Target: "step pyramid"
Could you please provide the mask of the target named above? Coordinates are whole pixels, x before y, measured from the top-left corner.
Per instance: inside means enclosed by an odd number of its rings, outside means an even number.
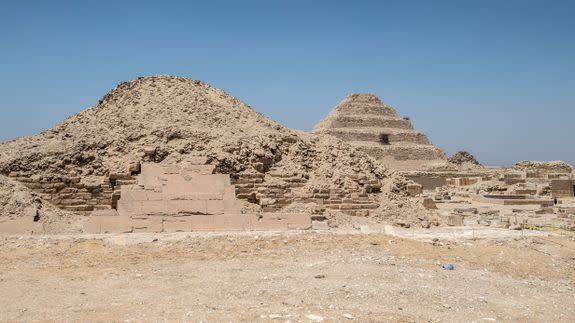
[[[393,108],[382,103],[378,97],[372,94],[352,94],[347,97],[332,110],[325,119],[321,120],[314,128],[312,132],[331,135],[339,138],[353,145],[384,163],[388,168],[396,170],[418,170],[435,163],[446,161],[446,156],[442,150],[432,145],[426,135],[416,131],[408,118],[400,118]]]

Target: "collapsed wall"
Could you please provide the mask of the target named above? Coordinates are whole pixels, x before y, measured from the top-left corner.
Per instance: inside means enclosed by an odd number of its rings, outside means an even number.
[[[381,190],[390,181],[388,172],[377,162],[364,153],[333,137],[308,134],[286,128],[258,113],[240,101],[224,92],[199,81],[169,76],[140,78],[121,84],[103,97],[98,104],[67,119],[55,127],[38,135],[0,143],[0,172],[36,192],[41,199],[75,214],[89,215],[95,211],[116,210],[125,193],[124,186],[134,185],[144,163],[179,164],[191,157],[204,158],[214,174],[227,174],[235,191],[235,197],[252,205],[251,212],[277,213],[295,203],[314,203],[316,213],[334,210],[354,216],[382,216]],[[390,192],[394,197],[401,198],[403,192]]]
[[[313,133],[332,135],[345,141],[381,161],[388,167],[398,170],[406,170],[417,169],[436,162],[444,162],[446,158],[443,152],[431,144],[425,134],[415,131],[409,119],[399,117],[394,109],[382,103],[377,96],[370,94],[352,94],[346,98],[331,111],[327,117],[319,122],[313,129]]]
[[[14,181],[7,177],[0,175],[0,232],[5,233],[23,234],[51,232],[80,232],[81,226],[77,224],[72,224],[72,220],[75,216],[73,213],[64,211],[41,199],[38,194],[20,183]]]

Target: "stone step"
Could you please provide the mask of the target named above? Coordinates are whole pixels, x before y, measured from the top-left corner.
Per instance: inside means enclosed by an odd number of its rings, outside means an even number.
[[[387,106],[375,104],[371,104],[361,103],[345,103],[339,106],[336,111],[342,115],[373,115],[386,116],[397,117],[396,111],[392,108]]]
[[[413,130],[413,127],[410,121],[408,120],[386,116],[376,115],[342,115],[333,120],[330,121],[330,128],[356,128],[377,127],[381,128],[404,129],[408,129]]]
[[[381,159],[392,156],[397,160],[445,160],[445,155],[442,150],[431,145],[405,145],[401,146],[387,145],[373,145],[357,142],[353,144],[354,146],[377,159]]]
[[[345,141],[364,141],[380,143],[384,146],[384,141],[391,145],[401,143],[412,143],[424,145],[430,144],[426,135],[413,131],[414,130],[391,128],[337,128],[335,129],[328,129],[321,132],[327,134],[340,138]],[[383,135],[387,135],[387,138],[383,139]]]

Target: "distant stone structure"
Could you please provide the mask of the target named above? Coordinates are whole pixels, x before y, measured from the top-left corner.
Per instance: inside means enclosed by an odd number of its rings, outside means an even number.
[[[466,151],[459,151],[456,153],[448,159],[449,162],[454,164],[461,165],[466,163],[479,166],[481,165],[474,156],[470,153]]]
[[[372,156],[381,161],[389,168],[396,170],[413,170],[422,168],[430,164],[447,161],[443,151],[432,145],[425,134],[415,131],[409,118],[400,118],[394,109],[382,103],[377,96],[370,94],[352,94],[346,98],[331,111],[329,115],[315,126],[312,132],[332,135],[346,141]]]

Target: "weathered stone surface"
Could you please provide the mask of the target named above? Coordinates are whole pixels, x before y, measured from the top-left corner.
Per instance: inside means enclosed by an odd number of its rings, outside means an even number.
[[[44,232],[44,229],[42,224],[38,222],[34,222],[34,217],[24,216],[26,217],[14,217],[16,218],[6,217],[0,218],[0,234],[40,234]]]

